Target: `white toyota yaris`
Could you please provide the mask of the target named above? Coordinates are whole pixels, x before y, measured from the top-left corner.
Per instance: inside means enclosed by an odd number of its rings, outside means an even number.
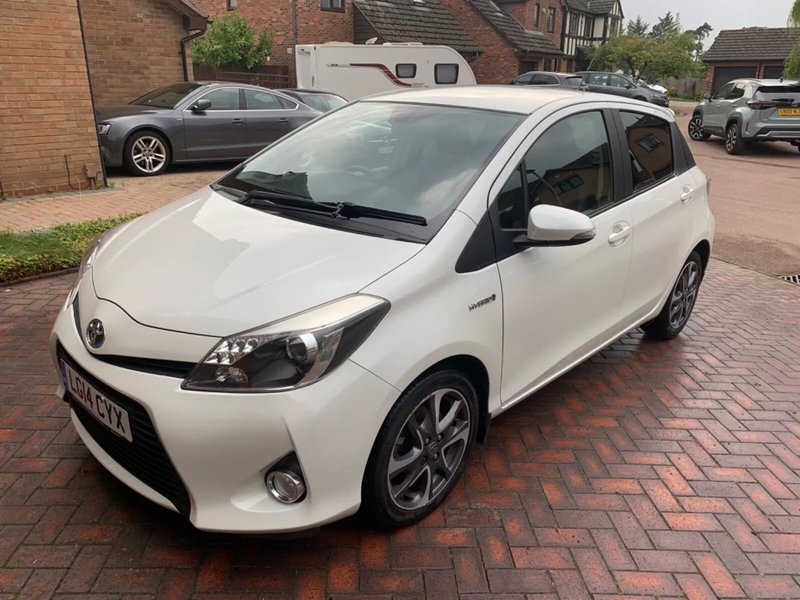
[[[568,91],[479,86],[391,93],[350,104],[291,134],[203,190],[108,232],[92,244],[52,333],[52,354],[64,378],[58,392],[71,406],[73,423],[88,448],[109,471],[140,494],[189,518],[199,529],[235,532],[285,532],[310,529],[363,509],[382,525],[403,526],[421,519],[442,502],[461,476],[470,447],[487,436],[490,420],[636,326],[660,340],[677,336],[690,317],[710,254],[715,223],[707,201],[708,185],[668,110],[626,99]]]

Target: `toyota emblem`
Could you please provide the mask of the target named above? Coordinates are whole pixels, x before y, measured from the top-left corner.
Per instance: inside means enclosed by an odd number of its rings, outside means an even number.
[[[86,343],[92,348],[96,349],[102,346],[105,340],[105,332],[103,323],[98,319],[92,319],[88,325],[86,331]]]

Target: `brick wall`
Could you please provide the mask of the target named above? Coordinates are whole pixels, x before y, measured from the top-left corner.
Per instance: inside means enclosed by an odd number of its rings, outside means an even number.
[[[295,81],[293,38],[291,4],[290,0],[274,0],[270,2],[263,0],[237,0],[237,10],[249,20],[256,29],[266,29],[273,37],[273,46],[270,62],[289,66],[291,78]],[[320,0],[296,0],[297,16],[298,44],[312,44],[332,41],[353,42],[353,7],[350,0],[344,0],[344,12],[328,11],[320,9]],[[227,0],[195,0],[194,4],[210,15],[220,17],[227,13]]]
[[[533,31],[539,31],[546,35],[558,48],[561,48],[561,37],[563,29],[563,23],[564,17],[562,4],[560,0],[527,0],[524,2],[518,2],[503,4],[502,8],[509,12],[522,22],[526,29]],[[555,10],[554,32],[547,32],[547,15],[550,8]],[[540,7],[540,15],[538,27],[535,24],[535,6],[537,3]]]
[[[455,19],[469,34],[472,39],[482,48],[483,52],[478,58],[470,62],[478,84],[506,84],[519,74],[519,60],[515,53],[514,48],[480,12],[468,0],[441,0],[448,11]]]
[[[7,197],[69,190],[70,186],[64,157],[67,157],[73,185],[86,187],[88,183],[83,172],[85,163],[100,171],[100,161],[76,0],[1,0],[0,5],[0,72],[2,79],[0,90],[0,182]]]
[[[156,88],[183,80],[182,64],[180,54],[180,39],[189,35],[183,24],[183,16],[160,0],[126,0],[110,2],[106,0],[81,0],[81,6],[87,50],[96,106],[103,106],[125,104]]]

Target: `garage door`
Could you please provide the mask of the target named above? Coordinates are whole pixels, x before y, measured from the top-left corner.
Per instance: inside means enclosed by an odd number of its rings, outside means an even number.
[[[769,66],[765,67],[764,74],[764,79],[780,79],[783,75],[784,68],[781,64],[781,66]]]
[[[714,76],[712,94],[716,93],[719,89],[732,80],[742,78],[752,78],[756,77],[757,71],[757,66],[747,67],[723,67],[717,66],[715,69]]]

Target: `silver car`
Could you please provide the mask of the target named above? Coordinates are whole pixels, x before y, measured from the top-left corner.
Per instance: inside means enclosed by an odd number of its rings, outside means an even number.
[[[738,79],[728,83],[712,96],[708,95],[695,109],[688,128],[689,137],[696,141],[707,141],[713,134],[724,138],[727,152],[733,155],[741,154],[751,142],[789,142],[800,149],[800,82],[784,80]]]
[[[102,159],[107,166],[117,167],[125,166],[133,175],[150,176],[161,174],[173,163],[228,161],[246,159],[300,126],[319,116],[320,112],[279,92],[246,84],[189,82],[170,85],[151,92],[127,105],[97,108],[96,116]]]

